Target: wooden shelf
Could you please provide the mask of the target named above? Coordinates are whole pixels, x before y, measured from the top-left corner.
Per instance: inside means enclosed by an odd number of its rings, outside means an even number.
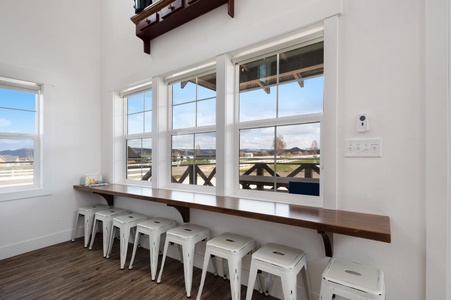
[[[231,197],[227,197],[189,192],[185,192],[126,185],[113,184],[108,186],[90,187],[78,185],[74,185],[74,189],[98,194],[105,198],[109,205],[114,205],[114,196],[118,196],[162,203],[177,209],[185,222],[190,222],[190,208],[260,220],[317,230],[323,239],[326,256],[332,256],[333,244],[333,234],[340,234],[388,243],[391,242],[390,220],[388,216],[377,215],[304,206]]]
[[[155,38],[204,14],[227,3],[228,5],[228,14],[232,17],[234,17],[234,0],[161,0],[154,3],[135,16],[131,17],[132,22],[136,24],[136,36],[143,40],[145,53],[150,54],[150,41]]]

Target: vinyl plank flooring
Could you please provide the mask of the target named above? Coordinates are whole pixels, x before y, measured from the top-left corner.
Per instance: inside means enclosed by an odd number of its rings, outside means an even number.
[[[128,263],[131,255],[132,245],[130,244],[127,262],[123,271],[119,269],[119,243],[115,242],[110,259],[103,258],[102,249],[101,234],[98,234],[92,251],[84,248],[82,237],[74,242],[66,242],[6,259],[0,261],[0,300],[27,300],[44,299],[48,300],[79,299],[146,299],[159,300],[186,299],[183,271],[183,264],[176,260],[167,257],[161,284],[151,281],[150,275],[148,249],[138,248],[132,271],[128,269]],[[216,277],[208,272],[203,293],[202,299],[226,300],[230,299],[230,284],[221,277]],[[193,287],[191,299],[195,299],[200,281],[201,269],[194,268],[193,277]],[[266,297],[254,291],[253,300],[273,300],[277,298]],[[242,299],[245,299],[246,287],[242,286]]]

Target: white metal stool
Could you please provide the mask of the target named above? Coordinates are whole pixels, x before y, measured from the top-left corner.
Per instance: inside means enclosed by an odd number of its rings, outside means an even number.
[[[72,236],[72,243],[74,240],[77,229],[79,217],[82,216],[84,217],[84,247],[87,247],[89,242],[90,236],[92,230],[92,226],[94,218],[94,214],[98,211],[108,209],[109,207],[108,205],[98,204],[94,204],[96,205],[91,205],[87,206],[79,207],[76,215],[74,228]]]
[[[207,241],[202,274],[201,281],[197,297],[197,300],[200,300],[210,259],[215,256],[223,258],[224,270],[226,269],[226,265],[224,259],[228,259],[228,266],[232,300],[241,300],[241,272],[242,258],[247,254],[252,252],[255,246],[255,242],[252,238],[232,233],[224,233],[219,236]],[[213,260],[214,275],[217,276],[217,270]],[[226,279],[227,272],[224,271],[224,278]]]
[[[282,287],[285,300],[297,300],[297,283],[296,285],[297,274],[301,272],[307,299],[311,299],[310,287],[307,275],[307,270],[305,254],[302,250],[274,243],[268,243],[252,254],[251,264],[249,276],[249,281],[247,291],[246,300],[251,300],[258,269],[270,275],[276,275],[281,277]],[[266,294],[269,294],[270,285],[265,291]],[[270,279],[268,283],[272,283]]]
[[[108,259],[110,255],[112,250],[116,228],[119,228],[120,232],[120,268],[123,269],[125,264],[130,235],[130,231],[135,228],[140,221],[147,220],[149,217],[145,215],[137,213],[128,213],[128,214],[117,216],[113,218],[112,230],[109,239],[109,245],[107,255]]]
[[[185,286],[187,297],[191,297],[193,266],[195,245],[204,240],[208,240],[210,237],[209,229],[202,226],[191,224],[185,224],[167,231],[164,247],[163,257],[157,282],[160,284],[168,248],[169,243],[181,245],[183,252],[181,259],[184,265],[184,270]]]
[[[166,233],[169,230],[176,227],[176,221],[170,219],[164,218],[155,218],[150,220],[144,221],[138,223],[137,228],[132,255],[129,267],[129,269],[132,269],[141,233],[149,236],[150,267],[151,271],[151,278],[153,282],[156,277],[159,250],[160,248],[160,241],[161,235]]]
[[[91,241],[89,246],[89,250],[91,250],[94,242],[97,230],[97,226],[98,222],[102,222],[103,240],[103,257],[106,257],[109,244],[110,230],[111,232],[114,217],[128,213],[130,212],[124,209],[111,207],[113,208],[105,210],[97,211],[94,216],[93,229],[92,227]]]
[[[360,264],[340,259],[332,258],[323,273],[321,286],[320,299],[325,299],[329,300],[333,298],[333,295],[339,295],[353,300],[372,299],[382,300],[385,299],[385,290],[384,275],[382,271],[374,267]]]

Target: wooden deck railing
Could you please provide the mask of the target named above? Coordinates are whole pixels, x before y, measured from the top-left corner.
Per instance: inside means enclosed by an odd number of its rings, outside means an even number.
[[[240,184],[243,189],[253,189],[262,190],[266,189],[281,190],[287,191],[289,187],[290,182],[302,182],[319,183],[319,178],[320,172],[319,163],[315,162],[295,162],[277,163],[279,167],[296,166],[294,169],[288,172],[276,171],[271,167],[273,164],[265,162],[254,162],[252,163],[246,162],[241,165],[252,165],[244,173],[240,175]],[[172,174],[172,183],[185,183],[194,185],[215,186],[216,169],[215,164],[203,163],[201,164],[177,165],[178,168],[186,167],[180,174]],[[150,165],[148,171],[140,179],[146,181],[151,180],[152,174],[152,168]]]

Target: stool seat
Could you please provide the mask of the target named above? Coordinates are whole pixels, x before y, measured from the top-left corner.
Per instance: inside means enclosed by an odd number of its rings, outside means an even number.
[[[172,229],[167,233],[169,234],[174,238],[178,237],[183,239],[194,240],[205,239],[208,234],[209,236],[209,232],[208,228],[201,226],[193,224],[185,224],[178,227]]]
[[[110,233],[112,228],[113,218],[119,215],[126,214],[130,212],[125,209],[112,207],[111,209],[97,211],[94,216],[94,219],[89,250],[92,250],[93,245],[95,238],[97,230],[97,225],[99,221],[102,222],[103,240],[103,257],[106,257],[108,248],[109,242]]]
[[[297,286],[296,282],[298,272],[301,272],[307,299],[311,299],[310,287],[307,275],[307,269],[306,260],[304,252],[300,249],[274,243],[268,243],[252,254],[251,265],[249,277],[249,281],[247,291],[246,300],[251,300],[258,269],[265,272],[265,276],[271,278],[271,275],[275,275],[280,276],[285,300],[297,300]],[[268,295],[271,284],[269,284],[269,286],[264,292]]]
[[[109,246],[107,254],[108,259],[112,251],[112,247],[114,240],[114,236],[117,227],[120,231],[120,268],[122,269],[124,268],[126,259],[128,246],[130,237],[130,231],[136,228],[137,224],[141,221],[147,220],[149,217],[146,215],[138,213],[127,213],[129,214],[120,215],[113,218],[112,230],[109,239]]]
[[[106,209],[110,207],[108,205],[100,204],[93,204],[95,205],[91,205],[79,207],[76,215],[74,228],[72,236],[72,242],[74,241],[77,229],[79,217],[82,216],[84,217],[84,247],[88,247],[91,232],[94,219],[94,214],[98,211]]]
[[[213,238],[207,242],[207,246],[212,247],[219,249],[225,250],[232,253],[236,253],[245,249],[249,248],[249,246],[253,246],[255,243],[253,239],[249,237],[233,233],[227,232]]]
[[[191,297],[192,281],[193,271],[194,255],[195,245],[204,240],[209,240],[210,236],[209,228],[193,224],[185,224],[166,231],[166,239],[164,247],[163,257],[157,283],[161,282],[162,275],[166,257],[169,243],[178,244],[182,249],[181,261],[184,263],[184,270],[185,286],[187,297]]]
[[[206,245],[206,249],[205,253],[200,286],[198,291],[197,300],[201,299],[202,292],[210,259],[214,256],[223,258],[224,270],[228,269],[232,300],[241,300],[241,272],[242,258],[247,254],[253,251],[255,246],[255,242],[252,238],[234,233],[226,232],[208,241]],[[213,260],[213,266],[215,277],[217,274],[217,270]],[[228,262],[228,267],[224,262],[225,258]],[[224,272],[224,278],[227,278],[225,270]]]
[[[296,266],[305,254],[302,250],[286,246],[273,243],[269,243],[262,247],[258,250],[253,257],[255,260],[259,260],[278,267],[284,269],[292,269],[296,267]]]
[[[137,229],[135,237],[134,246],[130,263],[129,269],[132,269],[133,264],[135,257],[141,234],[145,234],[149,236],[149,247],[150,259],[151,279],[155,280],[157,269],[159,249],[160,247],[160,241],[161,235],[165,234],[169,230],[176,227],[176,221],[170,219],[164,218],[155,218],[153,219],[139,222],[137,225]]]
[[[384,275],[382,271],[372,266],[365,265],[341,259],[332,258],[323,273],[322,277],[321,292],[320,299],[332,299],[333,295],[343,296],[353,300],[356,299],[385,299],[385,292]]]

